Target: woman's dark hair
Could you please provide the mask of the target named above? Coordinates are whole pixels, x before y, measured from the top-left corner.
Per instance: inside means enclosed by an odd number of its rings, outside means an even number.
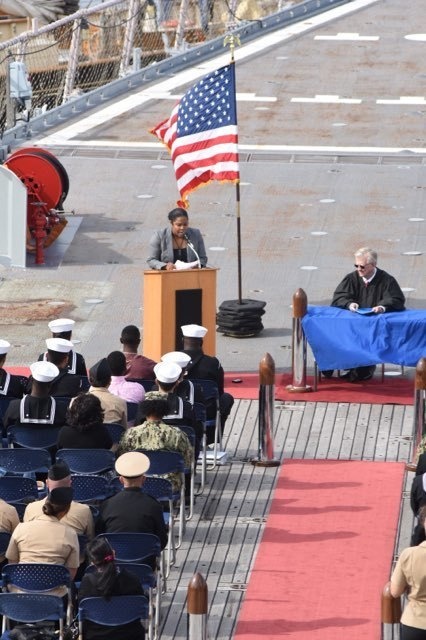
[[[153,416],[156,418],[160,419],[169,412],[169,408],[167,399],[148,399],[141,402],[139,406],[140,413],[144,416]]]
[[[57,517],[58,514],[63,512],[66,508],[62,505],[58,505],[54,504],[49,501],[48,497],[42,507],[42,510],[45,515]]]
[[[168,213],[168,219],[171,223],[172,222],[178,218],[180,217],[184,217],[188,219],[188,214],[186,210],[182,208],[175,208]]]
[[[112,548],[106,539],[101,538],[95,538],[87,545],[86,550],[88,559],[96,568],[97,572],[97,587],[102,597],[108,598],[112,594],[115,582],[118,572]]]
[[[66,424],[81,432],[88,430],[96,425],[103,423],[104,417],[104,412],[98,397],[90,393],[81,393],[76,397],[67,411],[66,418]]]

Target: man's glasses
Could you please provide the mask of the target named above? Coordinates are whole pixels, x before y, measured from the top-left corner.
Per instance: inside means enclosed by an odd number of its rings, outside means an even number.
[[[365,269],[367,265],[362,265],[354,264],[354,267],[357,269],[365,270]]]

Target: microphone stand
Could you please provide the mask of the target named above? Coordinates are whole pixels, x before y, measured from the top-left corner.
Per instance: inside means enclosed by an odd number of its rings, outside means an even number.
[[[190,240],[187,234],[185,234],[184,237],[186,240],[188,245],[195,255],[198,263],[198,268],[201,269],[201,263],[200,258],[193,244]]]

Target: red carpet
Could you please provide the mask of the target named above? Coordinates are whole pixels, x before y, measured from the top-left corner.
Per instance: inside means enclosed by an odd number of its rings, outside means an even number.
[[[403,485],[404,464],[398,463],[289,460],[284,462],[239,619],[235,640],[278,639],[285,637],[298,640],[376,640],[380,637],[380,593],[389,577]]]
[[[290,393],[285,387],[292,382],[291,374],[278,374],[276,378],[276,399],[288,401],[332,402],[382,404],[413,404],[414,390],[414,381],[405,377],[385,377],[383,384],[380,377],[361,383],[349,383],[334,377],[329,380],[324,379],[319,383],[317,392],[305,393]],[[245,399],[257,399],[259,391],[259,377],[257,373],[225,373],[225,389],[236,398]],[[313,385],[313,379],[308,376],[307,385]],[[232,382],[239,379],[243,382]]]

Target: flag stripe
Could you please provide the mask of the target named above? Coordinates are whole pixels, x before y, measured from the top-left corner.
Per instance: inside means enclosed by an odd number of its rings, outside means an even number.
[[[191,191],[213,180],[234,182],[239,180],[238,149],[238,133],[236,117],[235,82],[234,63],[208,74],[186,92],[180,102],[174,107],[170,116],[151,131],[155,135],[169,148],[176,176],[177,185],[183,200]]]

